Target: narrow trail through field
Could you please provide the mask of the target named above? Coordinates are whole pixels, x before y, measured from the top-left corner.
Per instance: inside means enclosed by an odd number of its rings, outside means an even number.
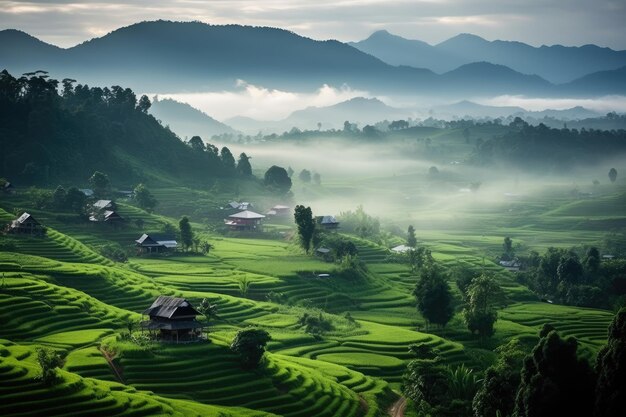
[[[125,384],[124,377],[123,379],[122,371],[113,361],[114,358],[110,355],[110,353],[105,350],[101,347],[99,349],[103,356],[105,358],[116,377],[117,381],[123,384]]]
[[[388,413],[390,417],[404,417],[404,415],[407,405],[407,401],[405,397],[400,397],[397,401],[393,403],[391,407],[389,408]]]

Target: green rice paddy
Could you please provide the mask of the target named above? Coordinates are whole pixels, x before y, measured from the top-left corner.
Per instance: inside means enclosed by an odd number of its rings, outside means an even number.
[[[339,277],[337,265],[303,254],[293,243],[283,238],[242,238],[221,236],[207,230],[201,222],[221,221],[221,211],[212,193],[173,188],[154,191],[167,213],[198,213],[194,229],[214,246],[207,256],[181,254],[161,257],[136,257],[131,250],[134,240],[143,232],[131,222],[141,217],[147,230],[160,230],[162,223],[176,219],[149,214],[129,204],[120,204],[120,213],[131,221],[126,229],[114,230],[73,221],[44,210],[32,210],[34,216],[49,227],[46,237],[9,237],[14,247],[0,256],[0,415],[29,416],[42,415],[169,416],[381,416],[394,398],[406,364],[412,358],[408,346],[420,342],[436,348],[447,365],[465,364],[480,371],[493,360],[493,348],[514,337],[533,345],[542,326],[549,323],[564,335],[578,338],[584,355],[591,360],[605,341],[612,312],[544,303],[494,262],[504,236],[509,234],[520,247],[540,250],[551,245],[566,247],[599,241],[605,232],[624,218],[624,193],[614,193],[595,200],[568,201],[560,195],[552,199],[535,195],[507,205],[512,211],[468,209],[469,220],[462,228],[455,219],[449,227],[436,227],[443,215],[416,222],[418,239],[442,265],[491,272],[498,277],[508,300],[499,313],[495,336],[485,344],[469,335],[460,318],[460,292],[451,282],[457,308],[455,317],[445,329],[429,328],[415,308],[411,293],[416,279],[406,264],[391,261],[388,244],[352,237],[367,268],[366,276],[350,282]],[[211,321],[207,341],[190,344],[137,344],[127,339],[129,322],[137,324],[143,312],[159,294],[186,297],[195,304],[206,298],[217,306],[219,316]],[[237,331],[250,326],[266,329],[272,336],[263,365],[255,371],[245,371],[227,347]],[[46,345],[60,353],[64,361],[56,382],[46,387],[36,376],[35,348]],[[321,335],[308,334],[298,321],[303,313],[322,314],[333,326]],[[131,257],[126,264],[115,263],[98,254],[97,246],[113,242],[130,249]],[[0,203],[0,222],[10,221],[12,210],[28,203],[19,196]],[[329,195],[346,184],[329,182]],[[239,289],[242,281],[250,283],[246,295]]]

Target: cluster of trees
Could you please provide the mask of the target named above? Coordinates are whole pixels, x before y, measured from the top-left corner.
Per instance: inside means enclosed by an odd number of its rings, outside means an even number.
[[[89,183],[94,193],[93,197],[87,197],[84,192],[73,186],[67,189],[60,184],[51,192],[46,190],[36,189],[29,190],[27,194],[29,198],[36,207],[42,209],[50,209],[73,212],[82,216],[86,215],[88,211],[88,201],[91,199],[97,199],[112,198],[112,191],[110,179],[107,174],[96,170],[89,179]],[[133,198],[139,207],[151,213],[159,202],[156,199],[145,185],[140,183],[134,189]]]
[[[315,172],[311,173],[312,172],[306,169],[303,169],[299,174],[298,176],[299,180],[305,183],[310,183],[312,182],[317,185],[321,185],[321,177],[319,173]]]
[[[178,232],[182,246],[183,250],[186,251],[192,250],[197,253],[208,254],[213,247],[208,241],[202,240],[195,235],[188,217],[184,215],[179,221],[178,228]]]
[[[602,260],[598,249],[594,247],[588,248],[582,257],[576,251],[551,247],[547,249],[545,253],[541,255],[533,251],[526,257],[521,258],[526,269],[518,275],[518,279],[544,299],[564,304],[586,307],[609,308],[618,303],[623,303],[626,292],[626,260],[620,259]]]
[[[327,255],[340,263],[345,257],[354,257],[358,255],[358,250],[353,242],[349,239],[343,236],[333,233],[325,233],[318,225],[310,207],[306,207],[302,205],[297,205],[294,212],[294,219],[297,226],[299,241],[302,248],[308,253],[314,248],[318,246],[323,246],[332,252]]]
[[[434,261],[429,250],[424,248],[408,250],[409,258],[416,258],[414,271],[417,275],[417,281],[413,293],[416,299],[416,308],[426,321],[427,325],[433,324],[444,328],[454,315],[454,301],[448,281],[456,275],[456,271],[446,271]],[[476,275],[470,272],[457,277],[464,304],[462,315],[464,322],[471,333],[482,339],[492,336],[494,332],[494,326],[497,319],[497,308],[502,301],[504,295],[497,281],[492,277],[484,274]]]
[[[546,324],[539,334],[539,340],[529,356],[518,339],[514,339],[496,349],[497,359],[480,378],[465,367],[453,368],[442,364],[437,352],[424,345],[412,345],[409,350],[418,357],[409,363],[403,378],[403,393],[413,401],[419,415],[467,417],[538,417],[563,415],[601,417],[617,417],[626,414],[626,313],[626,309],[620,309],[609,328],[608,344],[598,353],[594,367],[578,355],[578,344],[575,338],[562,338],[552,326]]]
[[[363,206],[359,205],[355,211],[340,212],[338,218],[341,222],[342,231],[343,230],[348,233],[353,233],[362,238],[372,238],[377,237],[380,233],[380,223],[379,219],[368,214],[364,210]]]
[[[253,176],[250,161],[251,157],[247,157],[246,153],[241,153],[237,162],[229,148],[225,146],[220,149],[214,145],[209,143],[205,143],[200,136],[193,136],[186,144],[195,152],[205,157],[212,166],[219,167],[223,176],[240,176],[244,178],[249,178]]]
[[[0,73],[0,124],[3,128],[2,134],[3,151],[0,155],[0,171],[2,175],[22,184],[48,184],[53,181],[67,182],[85,178],[95,170],[108,172],[118,180],[137,183],[146,181],[151,169],[142,169],[141,164],[147,167],[158,167],[160,175],[169,175],[178,179],[200,182],[216,176],[232,176],[236,169],[211,156],[209,152],[200,153],[185,144],[147,112],[150,107],[150,100],[145,95],[138,99],[132,90],[117,86],[101,88],[78,84],[74,80],[66,79],[61,82],[49,78],[46,72],[39,71],[15,78],[5,70]],[[241,172],[249,172],[244,163],[241,158]]]
[[[596,163],[607,157],[626,153],[626,130],[598,130],[554,129],[541,124],[537,126],[532,126],[519,118],[510,123],[508,133],[485,140],[478,141],[471,157],[472,161],[477,164],[486,165],[498,163],[545,171],[565,171],[570,170],[581,163]]]

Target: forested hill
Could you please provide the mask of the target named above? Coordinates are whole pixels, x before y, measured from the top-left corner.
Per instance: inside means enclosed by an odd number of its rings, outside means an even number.
[[[144,96],[138,99],[132,90],[116,86],[105,88],[76,84],[70,80],[57,81],[49,78],[42,72],[32,73],[17,79],[4,70],[0,74],[0,141],[2,148],[0,155],[0,175],[22,184],[45,184],[49,182],[87,178],[97,169],[122,183],[129,184],[149,180],[165,182],[192,181],[196,183],[209,180],[214,177],[236,175],[232,161],[223,162],[215,147],[211,147],[212,152],[200,152],[184,143],[149,114],[150,101]]]
[[[516,118],[509,126],[509,130],[505,133],[486,140],[477,139],[475,148],[471,158],[473,162],[485,165],[498,164],[531,170],[538,172],[566,172],[579,167],[600,163],[605,160],[623,157],[626,153],[626,130],[564,129],[549,128],[543,124],[532,126],[525,122],[520,118]]]

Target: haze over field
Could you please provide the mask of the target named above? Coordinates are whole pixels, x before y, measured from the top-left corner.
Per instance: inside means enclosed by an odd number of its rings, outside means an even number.
[[[224,417],[626,417],[626,3],[622,0],[319,0],[132,0],[126,1],[0,0],[0,416]]]

